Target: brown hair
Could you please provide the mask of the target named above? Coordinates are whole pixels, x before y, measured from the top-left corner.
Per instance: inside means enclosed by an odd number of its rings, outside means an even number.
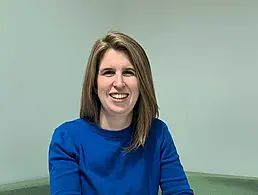
[[[97,88],[97,84],[96,82],[99,69],[100,62],[102,59],[104,54],[108,49],[112,49],[125,52],[129,57],[135,69],[138,82],[139,92],[139,97],[133,111],[133,115],[134,131],[133,137],[131,145],[127,149],[128,151],[132,150],[144,145],[148,135],[151,125],[153,119],[159,116],[158,106],[156,99],[151,70],[150,64],[147,56],[144,50],[136,40],[127,35],[120,32],[116,32],[112,31],[107,33],[105,37],[96,41],[91,51],[88,61],[83,84],[82,90],[80,114],[80,118],[86,119],[94,123],[99,124],[99,115],[101,103],[96,92]]]

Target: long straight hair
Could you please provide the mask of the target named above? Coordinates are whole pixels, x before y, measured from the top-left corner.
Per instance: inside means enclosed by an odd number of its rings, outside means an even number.
[[[97,94],[97,79],[100,63],[105,53],[108,49],[112,49],[126,53],[129,57],[135,69],[138,83],[139,92],[139,96],[133,110],[133,121],[134,131],[130,146],[125,150],[131,151],[145,144],[153,119],[159,116],[158,107],[154,87],[150,64],[147,56],[143,48],[136,40],[125,34],[120,32],[113,31],[108,33],[105,37],[97,40],[93,46],[89,57],[83,83],[81,99],[80,118],[85,119],[95,124],[99,124],[99,117],[101,104]]]

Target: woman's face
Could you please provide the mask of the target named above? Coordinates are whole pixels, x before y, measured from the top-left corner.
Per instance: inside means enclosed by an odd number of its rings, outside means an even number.
[[[97,88],[98,96],[100,100],[101,104],[101,111],[107,114],[128,116],[131,114],[134,107],[137,101],[139,96],[139,92],[137,80],[135,70],[128,57],[124,52],[111,49],[108,49],[104,55],[100,63],[99,72],[97,78]]]

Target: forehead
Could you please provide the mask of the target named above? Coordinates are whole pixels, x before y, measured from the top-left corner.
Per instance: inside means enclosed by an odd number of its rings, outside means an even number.
[[[108,49],[105,53],[100,63],[100,69],[107,68],[107,67],[112,68],[117,68],[121,67],[122,68],[126,68],[128,67],[133,68],[133,66],[129,57],[125,52],[112,49]]]

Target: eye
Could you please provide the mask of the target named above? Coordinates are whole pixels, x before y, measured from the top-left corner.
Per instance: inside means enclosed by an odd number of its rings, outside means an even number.
[[[115,72],[111,70],[106,70],[108,71],[104,71],[103,75],[110,77],[114,75],[115,73]]]
[[[123,75],[126,76],[135,76],[135,72],[131,70],[127,70],[123,72]]]

